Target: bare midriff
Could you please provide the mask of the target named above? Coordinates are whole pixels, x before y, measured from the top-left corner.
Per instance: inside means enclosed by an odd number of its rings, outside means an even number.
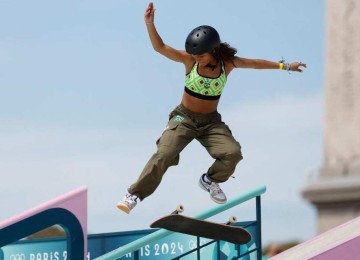
[[[188,109],[193,112],[198,113],[206,114],[211,113],[217,110],[217,105],[218,107],[219,100],[204,100],[191,96],[185,92],[183,94],[182,100],[182,104]]]

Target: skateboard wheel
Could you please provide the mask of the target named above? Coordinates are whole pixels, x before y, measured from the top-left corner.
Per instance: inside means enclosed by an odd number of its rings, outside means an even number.
[[[178,213],[182,213],[184,210],[184,206],[180,204],[176,207],[177,214]]]
[[[233,224],[237,222],[237,218],[235,216],[231,216],[229,219],[229,224]]]

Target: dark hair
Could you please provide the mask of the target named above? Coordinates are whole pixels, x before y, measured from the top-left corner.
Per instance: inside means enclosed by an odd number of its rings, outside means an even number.
[[[214,50],[214,57],[219,60],[226,61],[232,61],[234,57],[237,52],[237,49],[232,47],[227,43],[226,42],[222,42],[218,48],[217,46]]]

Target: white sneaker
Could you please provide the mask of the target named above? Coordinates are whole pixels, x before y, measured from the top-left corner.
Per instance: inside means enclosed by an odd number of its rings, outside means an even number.
[[[129,214],[132,209],[137,205],[137,196],[127,193],[122,200],[117,204],[117,208],[118,208],[128,214]]]
[[[203,189],[209,192],[212,200],[217,203],[222,204],[226,203],[227,199],[226,196],[222,190],[219,186],[219,184],[214,182],[209,181],[205,178],[207,174],[203,174],[200,178],[199,182],[199,186]]]

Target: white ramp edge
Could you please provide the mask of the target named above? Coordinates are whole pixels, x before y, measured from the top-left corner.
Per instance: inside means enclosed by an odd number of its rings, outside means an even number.
[[[349,260],[360,259],[360,216],[354,219],[330,230],[319,235],[305,242],[287,250],[271,258],[271,260],[290,260],[305,260],[309,259],[318,260]]]

